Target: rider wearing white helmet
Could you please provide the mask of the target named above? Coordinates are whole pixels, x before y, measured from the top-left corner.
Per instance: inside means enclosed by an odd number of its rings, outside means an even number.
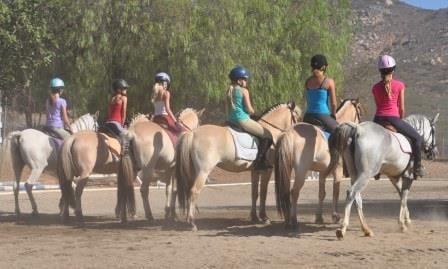
[[[152,102],[154,106],[154,114],[153,121],[160,124],[164,124],[168,126],[168,129],[176,133],[180,133],[184,130],[179,123],[171,109],[170,99],[171,99],[170,87],[171,83],[171,78],[166,72],[160,72],[155,75],[155,82],[153,88],[152,98]]]
[[[60,96],[63,92],[65,85],[62,79],[58,78],[53,78],[50,82],[50,95],[46,102],[46,107],[47,111],[46,116],[46,128],[51,130],[54,133],[58,135],[62,139],[64,139],[72,134],[63,128],[65,127],[70,130],[70,122],[67,111],[67,103],[65,99]]]
[[[414,128],[402,119],[405,117],[405,100],[404,96],[405,90],[405,86],[403,82],[392,78],[396,67],[396,62],[390,55],[381,55],[378,60],[378,69],[381,75],[382,80],[375,84],[372,89],[376,105],[376,111],[374,121],[381,124],[389,124],[395,127],[398,132],[403,134],[411,140],[412,149],[414,158],[414,174],[415,178],[424,176],[421,164],[421,150],[422,138]]]

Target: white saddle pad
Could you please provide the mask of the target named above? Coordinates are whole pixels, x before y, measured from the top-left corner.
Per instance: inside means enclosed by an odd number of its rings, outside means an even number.
[[[397,140],[400,145],[401,150],[405,153],[412,153],[412,149],[410,144],[407,138],[403,135],[401,133],[391,132],[392,134]]]
[[[229,130],[232,135],[235,146],[236,156],[237,159],[241,159],[245,160],[252,161],[256,159],[257,152],[258,150],[257,139],[249,134],[244,132],[235,131],[235,130],[229,127],[228,128]]]

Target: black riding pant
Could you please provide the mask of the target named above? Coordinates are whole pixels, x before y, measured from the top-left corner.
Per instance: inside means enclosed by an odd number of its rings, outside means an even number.
[[[338,125],[337,121],[332,117],[331,116],[326,114],[312,113],[305,113],[303,121],[314,125],[321,126],[328,132],[331,133],[335,130]]]
[[[420,162],[421,158],[421,153],[422,137],[410,124],[398,117],[390,116],[375,116],[374,122],[379,123],[385,122],[390,124],[395,127],[397,131],[410,139],[415,162]]]

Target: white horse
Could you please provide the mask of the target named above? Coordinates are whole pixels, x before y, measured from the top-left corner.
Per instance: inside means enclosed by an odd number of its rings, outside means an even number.
[[[401,205],[399,217],[399,224],[402,231],[406,231],[411,222],[407,205],[407,199],[413,180],[411,154],[403,152],[397,139],[393,136],[392,132],[373,122],[364,122],[358,125],[352,124],[341,124],[334,132],[330,138],[329,143],[331,161],[328,169],[325,173],[327,174],[335,169],[342,153],[351,178],[351,185],[347,193],[344,219],[341,228],[337,230],[336,234],[339,239],[343,238],[346,232],[349,222],[351,207],[354,201],[356,201],[357,209],[363,232],[367,236],[372,236],[373,233],[368,226],[363,214],[361,193],[365,188],[369,180],[379,173],[388,176],[399,195],[401,199]],[[422,115],[411,115],[405,119],[423,138],[423,149],[429,159],[433,159],[437,153],[435,138],[435,124],[439,115],[438,113],[432,121]]]
[[[18,218],[20,216],[19,199],[19,186],[21,178],[21,174],[26,164],[32,170],[25,184],[25,188],[31,203],[33,216],[38,216],[38,211],[36,203],[32,193],[33,185],[37,183],[41,175],[45,169],[56,172],[57,164],[57,158],[58,142],[53,138],[39,130],[33,129],[26,129],[21,131],[16,131],[9,133],[7,139],[4,150],[5,163],[10,164],[15,176],[14,192],[15,202],[15,212]],[[88,114],[83,115],[71,124],[71,130],[75,133],[84,130],[96,130],[98,126],[97,122],[98,112],[92,115]]]

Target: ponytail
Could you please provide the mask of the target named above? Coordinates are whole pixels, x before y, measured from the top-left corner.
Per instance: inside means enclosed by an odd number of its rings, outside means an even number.
[[[227,91],[227,99],[233,109],[235,108],[234,99],[233,97],[235,88],[233,85],[230,85]]]
[[[388,98],[390,99],[391,97],[391,87],[392,77],[392,73],[388,74],[381,75],[384,84],[384,88]]]
[[[163,100],[162,99],[162,98],[165,92],[165,90],[162,83],[160,83],[156,82],[153,87],[153,91],[151,99],[153,103],[157,101]]]

